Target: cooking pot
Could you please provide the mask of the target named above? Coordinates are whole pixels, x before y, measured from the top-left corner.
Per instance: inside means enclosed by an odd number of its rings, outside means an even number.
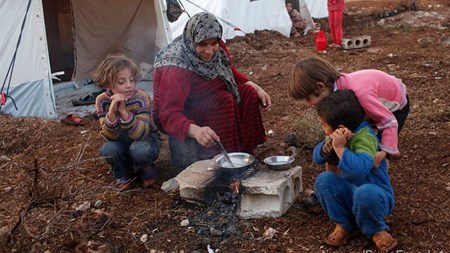
[[[297,148],[293,147],[290,147],[286,150],[292,152],[292,156],[271,156],[264,159],[264,163],[266,163],[269,169],[274,170],[280,171],[281,170],[286,170],[291,168],[292,164],[295,160],[296,155],[297,157],[298,152]]]
[[[239,152],[230,152],[232,153],[228,153],[228,155],[234,166],[234,167],[229,163],[224,155],[222,155],[218,156],[216,160],[216,164],[221,168],[229,170],[244,170],[246,169],[256,161],[255,157],[247,153]]]

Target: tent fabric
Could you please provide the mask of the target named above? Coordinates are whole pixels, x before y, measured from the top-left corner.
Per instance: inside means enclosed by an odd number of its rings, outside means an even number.
[[[15,104],[16,102],[17,110],[14,106],[14,104],[11,100],[7,100],[7,102],[1,111],[11,114],[18,117],[32,116],[41,117],[52,119],[56,119],[57,117],[55,101],[53,91],[53,86],[48,79],[41,79],[39,80],[29,81],[25,83],[17,84],[11,87],[10,92],[10,96],[13,97]]]
[[[302,17],[307,20],[307,24],[304,30],[304,35],[307,34],[308,31],[313,29],[315,28],[313,18],[312,20],[312,16],[305,1],[306,0],[298,0],[298,7],[301,17]]]
[[[92,78],[94,72],[98,64],[105,58],[108,53],[123,53],[135,60],[138,65],[143,64],[152,64],[154,56],[164,44],[156,41],[156,38],[164,40],[162,36],[157,37],[158,29],[158,19],[163,15],[156,15],[156,9],[157,3],[152,0],[105,0],[101,1],[83,0],[72,0],[73,15],[75,44],[75,67],[73,79],[80,80]],[[157,43],[161,47],[156,47]]]
[[[31,1],[20,43],[18,48],[13,70],[8,95],[16,102],[17,111],[11,99],[7,99],[5,105],[1,106],[1,112],[10,114],[16,116],[35,116],[52,118],[56,118],[56,108],[51,77],[44,18],[42,5],[41,1]],[[0,4],[0,11],[3,20],[7,20],[9,22],[3,22],[0,31],[0,70],[1,86],[7,75],[7,72],[12,61],[21,30],[21,26],[27,9],[28,0],[18,0],[14,1],[2,1]],[[10,79],[7,79],[3,91],[5,94],[8,90],[7,84]]]
[[[327,0],[305,0],[307,6],[310,13],[313,18],[321,18],[328,17]]]
[[[151,73],[154,55],[174,38],[182,33],[185,24],[189,18],[187,14],[193,15],[206,10],[217,16],[224,28],[224,40],[261,30],[275,30],[286,36],[290,33],[291,21],[285,7],[285,0],[180,0],[183,6],[187,8],[187,13],[183,13],[177,21],[169,24],[165,12],[165,0],[105,0],[101,1],[91,0],[70,0],[70,8],[65,14],[72,12],[70,25],[63,23],[64,19],[49,17],[57,21],[60,29],[73,29],[74,65],[72,83],[81,82],[92,79],[97,65],[110,53],[123,53],[134,59],[144,73]],[[10,98],[5,105],[0,107],[0,111],[17,116],[41,116],[51,118],[57,117],[53,85],[51,74],[48,44],[44,17],[43,4],[50,1],[36,0],[17,0],[13,1],[0,1],[0,11],[3,19],[9,21],[2,24],[0,31],[0,78],[5,78],[14,53],[28,2],[31,3],[15,64],[8,95],[12,97],[16,103],[18,111]],[[63,36],[72,35],[72,33],[58,33],[56,39],[65,40]],[[315,7],[307,6],[313,12]],[[75,89],[80,89],[79,85],[74,85]],[[306,0],[307,5],[313,0]]]
[[[187,13],[183,13],[176,22],[170,23],[173,39],[183,33],[184,26],[189,18],[188,15],[192,16],[197,13],[204,11],[210,12],[217,16],[224,29],[223,40],[233,39],[236,36],[243,36],[247,33],[252,33],[256,30],[275,30],[286,36],[290,35],[291,21],[285,7],[285,0],[228,0],[224,1],[216,0],[180,0],[182,4],[186,9]],[[240,28],[242,31],[236,31],[235,27]]]

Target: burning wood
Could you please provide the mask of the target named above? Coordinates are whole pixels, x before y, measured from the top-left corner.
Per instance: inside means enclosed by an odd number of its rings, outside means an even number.
[[[239,190],[241,182],[239,179],[236,179],[232,181],[229,186],[230,190],[236,192],[238,194],[239,194]]]

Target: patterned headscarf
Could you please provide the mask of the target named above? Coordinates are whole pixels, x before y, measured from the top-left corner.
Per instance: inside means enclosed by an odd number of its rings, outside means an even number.
[[[201,12],[191,17],[186,24],[182,35],[176,38],[156,55],[154,65],[155,68],[166,66],[175,66],[187,69],[210,80],[214,79],[218,77],[226,83],[227,90],[234,96],[236,103],[239,103],[240,99],[237,87],[231,68],[231,64],[227,55],[224,50],[220,47],[211,60],[208,63],[199,58],[195,49],[196,44],[206,39],[215,38],[221,39],[223,30],[221,25],[214,15],[205,12]]]

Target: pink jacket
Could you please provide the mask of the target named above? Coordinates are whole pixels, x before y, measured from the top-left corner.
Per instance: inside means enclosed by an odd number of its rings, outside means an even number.
[[[398,124],[396,119],[392,112],[400,110],[407,104],[407,95],[406,86],[397,78],[382,71],[371,69],[366,69],[347,74],[343,73],[341,77],[335,82],[334,90],[349,89],[354,91],[361,105],[364,109],[368,118],[373,122],[379,130],[383,130],[380,145],[382,150],[390,154],[399,154],[398,145]]]

